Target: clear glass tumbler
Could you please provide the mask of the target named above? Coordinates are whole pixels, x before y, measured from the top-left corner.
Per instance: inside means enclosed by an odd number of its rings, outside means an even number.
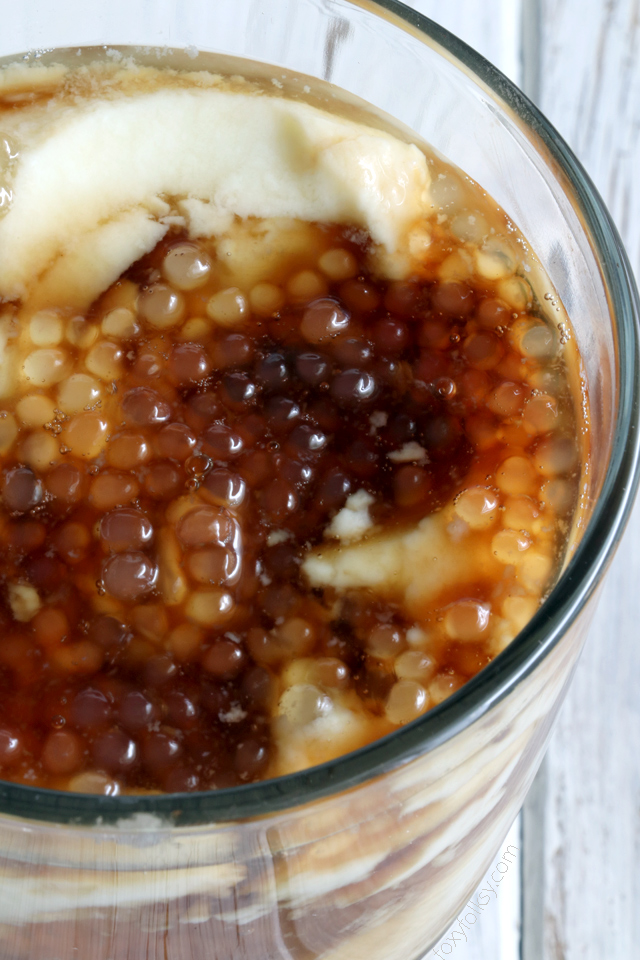
[[[479,182],[509,214],[536,251],[571,318],[591,399],[592,472],[583,494],[586,523],[574,536],[566,566],[540,612],[501,655],[457,693],[414,723],[361,750],[324,765],[280,779],[207,793],[155,796],[95,797],[0,784],[0,958],[11,960],[167,960],[315,960],[407,960],[421,956],[450,923],[477,885],[520,807],[537,768],[584,639],[597,586],[619,538],[635,491],[638,468],[638,303],[629,267],[614,227],[589,180],[556,132],[516,88],[477,54],[437,26],[393,0],[185,0],[180,4],[127,0],[89,4],[76,0],[41,6],[38,0],[25,0],[4,11],[0,48],[4,64],[25,58],[56,63],[59,47],[108,57],[112,46],[134,45],[138,60],[196,67],[207,60],[201,50],[270,63],[279,82],[293,72],[328,81],[390,114]]]

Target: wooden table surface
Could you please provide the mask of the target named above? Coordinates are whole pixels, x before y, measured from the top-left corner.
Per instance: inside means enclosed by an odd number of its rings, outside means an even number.
[[[631,960],[640,959],[640,501],[609,571],[587,643],[543,765],[510,841],[520,847],[519,871],[509,871],[494,912],[487,912],[468,934],[468,942],[444,938],[428,956],[453,956],[458,960]],[[636,277],[640,275],[640,0],[413,0],[411,5],[465,40],[511,77],[542,110],[573,149],[600,191],[624,240]]]

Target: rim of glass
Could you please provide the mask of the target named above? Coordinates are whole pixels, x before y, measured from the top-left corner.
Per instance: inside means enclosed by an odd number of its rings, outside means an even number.
[[[598,258],[615,323],[618,371],[618,397],[611,459],[591,520],[575,553],[541,609],[509,646],[493,661],[452,696],[414,722],[365,747],[318,766],[286,776],[231,788],[193,793],[106,797],[41,789],[0,781],[0,812],[33,820],[75,824],[110,823],[141,813],[152,814],[177,826],[233,821],[280,812],[359,785],[438,746],[472,724],[506,696],[547,656],[580,612],[594,590],[622,534],[639,481],[640,434],[638,428],[640,399],[639,302],[633,275],[623,244],[604,204],[585,171],[562,138],[530,100],[492,64],[444,28],[396,0],[349,0],[355,7],[380,8],[380,14],[391,13],[399,29],[408,27],[448,53],[512,110],[538,138],[567,179]]]

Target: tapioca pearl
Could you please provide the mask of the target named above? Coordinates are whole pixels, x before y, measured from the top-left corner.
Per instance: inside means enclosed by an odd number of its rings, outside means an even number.
[[[259,393],[257,386],[249,374],[243,371],[232,371],[223,375],[222,382],[221,399],[227,408],[235,412],[242,412],[256,403]]]
[[[223,409],[216,395],[209,391],[196,394],[190,397],[183,411],[184,417],[188,426],[198,435],[212,422],[222,417],[223,413]]]
[[[206,379],[211,371],[211,360],[200,344],[189,342],[173,346],[169,356],[168,367],[171,378],[177,385],[184,385],[198,383]]]
[[[485,298],[479,302],[475,316],[480,326],[485,329],[498,332],[507,330],[510,326],[512,319],[512,311],[507,303],[501,300],[493,298]]]
[[[116,554],[108,559],[102,566],[102,578],[105,589],[112,597],[122,600],[133,600],[149,592],[154,588],[157,577],[157,566],[144,554],[137,551]]]
[[[110,311],[103,318],[101,324],[101,331],[104,336],[120,340],[133,338],[139,335],[140,329],[133,311],[127,308],[121,307]]]
[[[485,217],[476,210],[466,210],[452,218],[450,226],[453,234],[460,240],[468,243],[479,244],[490,231],[490,227],[488,222]]]
[[[401,507],[412,507],[424,501],[431,491],[432,483],[429,473],[421,467],[408,464],[399,468],[394,475],[394,499],[396,504]]]
[[[134,740],[123,731],[115,729],[98,736],[94,741],[91,749],[93,760],[96,766],[110,773],[117,774],[131,769],[136,763],[138,759],[138,749]]]
[[[577,444],[574,438],[552,436],[542,440],[537,446],[533,455],[533,460],[536,470],[545,477],[554,477],[560,474],[567,474],[577,466],[579,457]]]
[[[101,519],[99,527],[101,541],[107,549],[113,552],[123,552],[142,549],[150,545],[153,538],[153,526],[147,516],[138,509],[124,507],[116,509],[107,514]]]
[[[69,713],[69,720],[75,727],[81,730],[95,728],[106,725],[111,717],[112,707],[108,698],[100,689],[93,687],[86,687],[78,692],[71,701]]]
[[[82,523],[75,521],[69,521],[58,527],[51,536],[51,543],[57,553],[67,564],[75,565],[84,560],[91,541],[91,536],[87,527]]]
[[[85,356],[85,368],[92,374],[102,380],[109,382],[120,379],[124,372],[124,352],[118,344],[107,340],[101,340],[96,343]]]
[[[353,441],[347,448],[344,454],[344,465],[348,473],[355,475],[358,479],[365,480],[373,478],[378,472],[380,457],[376,449],[375,442],[368,438],[360,438]]]
[[[324,354],[312,352],[304,352],[297,355],[295,364],[297,376],[305,383],[311,386],[316,386],[328,380],[331,374],[331,364],[328,358]]]
[[[159,376],[163,372],[166,363],[165,359],[156,348],[144,344],[138,351],[133,365],[132,372],[137,379],[153,379]]]
[[[244,443],[240,434],[231,427],[223,423],[213,423],[204,432],[202,442],[204,452],[214,460],[223,461],[233,460],[244,451]]]
[[[286,299],[283,290],[278,286],[271,283],[263,282],[255,285],[251,290],[249,294],[249,304],[253,313],[261,317],[267,317],[272,316],[280,311],[284,305]]]
[[[19,553],[28,554],[38,549],[43,546],[47,537],[47,529],[45,525],[32,519],[25,519],[8,524],[6,528],[6,537],[9,544]]]
[[[310,672],[310,676],[314,685],[321,687],[328,687],[343,690],[349,688],[351,681],[351,674],[348,666],[342,660],[332,657],[321,657],[311,662]]]
[[[264,388],[270,391],[277,391],[284,387],[290,381],[290,373],[288,364],[283,354],[276,352],[272,352],[258,358],[254,368],[254,372],[255,380]]]
[[[366,640],[366,649],[369,654],[380,659],[388,659],[398,656],[406,647],[406,640],[403,631],[397,626],[390,624],[376,624],[369,633]]]
[[[144,664],[142,675],[143,686],[152,689],[163,687],[174,684],[179,674],[179,667],[171,657],[164,653],[158,655],[149,657]]]
[[[207,303],[206,310],[207,316],[219,326],[224,327],[236,327],[247,321],[250,315],[249,302],[243,292],[238,287],[229,287],[214,294]]]
[[[88,498],[89,502],[99,511],[106,511],[118,506],[123,506],[138,498],[140,488],[138,482],[133,476],[121,473],[104,472],[93,479],[90,486]]]
[[[499,499],[495,492],[486,487],[474,486],[462,491],[456,498],[454,502],[454,508],[457,515],[469,525],[471,529],[478,530],[486,529],[495,523],[500,505]]]
[[[340,299],[345,305],[347,309],[351,310],[359,314],[366,314],[371,312],[379,306],[381,297],[378,289],[371,282],[353,278],[348,280],[341,284],[338,291]]]
[[[451,345],[451,327],[448,321],[440,319],[425,319],[420,325],[418,332],[418,343],[423,347],[439,350],[447,350]]]
[[[196,434],[184,423],[171,423],[162,427],[154,439],[153,443],[156,451],[160,456],[183,462],[192,454],[197,442]]]
[[[291,430],[300,419],[301,415],[301,409],[298,403],[294,400],[285,396],[276,396],[269,399],[265,406],[265,414],[269,428],[276,433],[285,433]]]
[[[212,264],[208,255],[194,244],[184,243],[179,243],[169,249],[163,260],[162,267],[163,275],[173,288],[183,291],[198,289],[206,284],[211,274]]]
[[[375,325],[372,332],[372,336],[377,350],[385,354],[397,355],[401,353],[406,347],[410,339],[410,334],[407,324],[397,319],[390,317],[379,320]]]
[[[373,358],[373,350],[371,345],[365,340],[359,337],[347,337],[338,339],[335,343],[330,344],[333,357],[337,364],[343,367],[350,367],[367,366]]]
[[[178,466],[170,462],[166,461],[158,463],[151,463],[144,478],[144,488],[148,495],[157,500],[169,500],[179,495],[185,484],[185,473]]]
[[[481,331],[472,334],[465,339],[462,346],[462,351],[467,362],[476,369],[489,370],[497,366],[504,354],[504,348],[498,337],[490,331]]]
[[[375,400],[379,392],[379,387],[374,377],[369,373],[356,369],[344,371],[336,376],[331,383],[331,396],[339,405],[350,408],[355,409],[361,405],[369,403]]]
[[[242,677],[240,687],[241,694],[244,702],[255,709],[263,708],[271,702],[274,684],[270,674],[264,667],[254,665],[247,670]]]
[[[520,632],[529,622],[537,611],[540,605],[540,601],[534,597],[526,596],[507,596],[503,602],[502,607],[502,613],[504,617],[510,621],[515,631]]]
[[[80,413],[91,407],[101,399],[103,390],[101,385],[95,378],[85,374],[73,374],[57,386],[57,405],[62,412],[69,415]]]
[[[197,582],[202,584],[219,585],[227,584],[230,580],[235,578],[239,571],[239,559],[236,552],[228,548],[218,545],[208,547],[195,550],[187,557],[186,566],[191,577]]]
[[[69,634],[69,621],[63,610],[50,607],[43,607],[35,616],[31,622],[36,641],[44,647],[51,647],[63,642]]]
[[[21,398],[16,405],[15,412],[21,424],[29,428],[42,427],[54,419],[55,415],[55,404],[50,398],[42,395],[32,394]]]
[[[200,715],[200,709],[194,696],[191,696],[183,690],[171,690],[164,696],[164,705],[166,712],[167,719],[170,724],[182,730],[194,729],[198,723]]]
[[[172,411],[170,404],[165,401],[157,391],[144,387],[137,387],[127,391],[124,395],[121,402],[122,410],[125,418],[128,423],[138,426],[144,426],[165,423],[170,419]]]
[[[185,322],[176,336],[181,340],[199,343],[204,343],[210,339],[214,332],[214,328],[210,320],[203,317],[192,317]]]
[[[197,624],[211,627],[225,624],[231,619],[235,611],[235,602],[231,594],[221,589],[212,589],[208,590],[202,589],[192,593],[186,602],[185,611],[188,618]]]
[[[432,656],[420,650],[406,650],[398,655],[394,662],[394,670],[397,678],[402,679],[413,680],[425,685],[434,677],[437,671],[437,662]]]
[[[465,418],[464,427],[465,434],[469,440],[479,452],[489,449],[497,444],[500,439],[498,432],[498,424],[496,418],[488,412],[481,411],[470,415]]]
[[[487,398],[486,405],[493,413],[502,418],[514,417],[522,410],[525,400],[525,390],[522,384],[505,381],[493,390]]]
[[[243,669],[247,662],[247,655],[241,646],[233,640],[224,637],[214,642],[203,654],[201,662],[204,670],[221,680],[230,680],[235,678]]]
[[[349,279],[356,276],[358,272],[358,263],[354,255],[347,249],[338,247],[327,250],[318,258],[318,267],[329,279],[335,282]]]
[[[449,639],[465,642],[473,642],[479,640],[486,634],[489,627],[491,614],[491,607],[489,603],[469,599],[455,602],[449,605],[444,615],[444,629]]]
[[[207,500],[215,504],[233,509],[237,509],[244,503],[247,496],[247,486],[243,478],[237,474],[224,468],[214,468],[205,478],[201,487],[201,495]]]
[[[234,769],[242,781],[252,780],[260,776],[267,767],[270,760],[268,743],[253,738],[248,738],[241,741],[236,748],[234,759]]]
[[[84,794],[108,796],[119,796],[121,792],[121,786],[119,782],[111,777],[105,772],[94,770],[86,770],[70,778],[66,786],[67,791]]]
[[[20,457],[34,470],[40,473],[46,472],[61,459],[60,446],[60,441],[44,430],[39,430],[33,432],[23,439],[19,446]]]
[[[316,720],[329,714],[333,708],[333,702],[330,696],[313,685],[300,683],[290,687],[282,694],[278,703],[278,713],[287,718],[293,727],[297,729],[311,723]]]
[[[60,382],[70,374],[72,367],[72,362],[67,352],[61,348],[43,348],[32,351],[25,359],[22,366],[23,375],[31,385],[39,387],[48,387]]]
[[[525,279],[518,276],[513,276],[498,281],[496,287],[496,291],[499,297],[508,303],[514,311],[521,311],[530,310],[533,305],[533,296],[531,287]]]
[[[547,480],[541,485],[540,490],[539,497],[542,504],[548,504],[555,513],[561,516],[567,513],[573,504],[574,496],[572,486],[565,478],[555,478]]]
[[[64,338],[64,327],[62,319],[58,314],[50,310],[43,310],[33,315],[29,322],[28,329],[31,342],[38,347],[53,347],[58,345]]]
[[[278,642],[288,657],[298,657],[307,655],[313,649],[317,636],[317,629],[312,621],[299,617],[290,617],[276,627],[274,632]]]
[[[294,303],[305,303],[323,297],[327,292],[327,283],[323,276],[317,272],[309,269],[304,269],[291,276],[285,285],[286,293],[288,300]]]
[[[118,720],[128,732],[135,733],[141,730],[150,728],[159,721],[161,714],[160,708],[144,693],[138,690],[131,690],[125,694],[118,704],[117,709]]]
[[[325,511],[333,511],[344,505],[347,498],[352,491],[352,480],[346,472],[335,466],[329,470],[321,481],[316,492],[316,503]]]
[[[536,526],[536,521],[540,515],[540,504],[534,499],[527,496],[519,496],[506,499],[501,516],[502,523],[505,527],[532,532]]]
[[[461,433],[461,427],[457,418],[444,415],[429,417],[422,427],[421,438],[428,451],[435,456],[447,454],[458,441]]]
[[[474,298],[473,291],[466,283],[450,281],[436,284],[431,293],[431,304],[433,309],[449,317],[459,318],[466,317],[474,307]]]
[[[385,703],[385,715],[390,722],[399,725],[409,723],[418,718],[430,706],[427,692],[421,684],[412,679],[400,679],[392,686]]]
[[[328,443],[328,437],[319,429],[314,427],[309,424],[304,423],[296,426],[290,434],[288,440],[288,444],[295,455],[301,458],[317,456],[324,451]]]
[[[0,411],[0,455],[5,455],[10,451],[18,436],[19,432],[19,428],[15,418],[12,414],[6,411]]]
[[[152,773],[160,773],[179,760],[183,752],[183,748],[177,732],[170,729],[153,731],[147,735],[142,742],[141,753],[143,764]]]
[[[108,465],[120,470],[135,470],[151,459],[152,451],[150,444],[144,434],[123,432],[112,438],[107,447],[106,458]]]
[[[444,671],[437,674],[428,686],[427,691],[431,704],[436,705],[442,702],[463,686],[466,678],[454,671]]]
[[[24,746],[20,733],[18,731],[3,724],[0,728],[0,768],[9,767],[20,760],[23,754]]]
[[[253,358],[255,350],[255,345],[252,340],[240,333],[231,333],[217,341],[212,347],[212,354],[215,368],[226,369],[245,366],[249,364]]]
[[[96,459],[106,447],[110,433],[110,425],[108,420],[102,415],[95,413],[84,413],[74,417],[64,425],[60,437],[61,442],[76,457],[87,459]]]
[[[275,520],[284,520],[296,512],[300,502],[299,497],[293,485],[282,478],[276,478],[264,490],[261,501],[262,508],[269,517]]]
[[[351,321],[350,315],[336,300],[329,298],[314,300],[304,312],[300,326],[300,331],[305,340],[310,343],[315,344],[327,343],[339,335],[343,335],[348,331]]]
[[[523,418],[524,422],[536,432],[543,433],[553,430],[557,425],[559,413],[557,400],[553,397],[547,394],[540,394],[531,398],[527,403],[524,409]]]
[[[510,344],[524,357],[542,362],[548,361],[556,355],[557,349],[557,333],[549,324],[542,320],[530,317],[526,317],[515,321],[510,328],[509,337]]]
[[[530,459],[522,456],[512,456],[504,460],[497,469],[495,474],[496,484],[503,493],[514,496],[521,495],[530,495],[535,492],[537,476],[535,468]]]
[[[186,306],[184,298],[181,293],[162,283],[158,283],[141,292],[138,298],[137,307],[138,315],[155,329],[168,329],[177,325],[183,320],[186,312]]]
[[[392,281],[388,286],[384,296],[384,306],[391,314],[406,317],[410,317],[418,307],[421,294],[421,289],[417,283],[413,281]]]
[[[65,337],[67,342],[83,351],[88,350],[96,341],[100,333],[100,329],[95,323],[87,321],[83,316],[77,316],[68,320],[65,327]]]
[[[193,624],[184,622],[170,631],[164,642],[166,650],[180,663],[189,661],[197,658],[204,640],[204,635],[201,629]]]
[[[68,730],[61,730],[50,733],[44,743],[40,759],[45,771],[53,775],[70,774],[78,770],[83,761],[84,745],[80,737]]]
[[[523,558],[523,554],[531,547],[532,541],[531,536],[524,530],[517,530],[508,528],[502,530],[493,537],[491,544],[491,551],[498,561],[506,565],[517,565],[521,563]]]
[[[176,528],[177,535],[184,546],[188,547],[209,545],[215,543],[223,545],[232,544],[237,535],[238,528],[236,523],[226,510],[207,505],[202,505],[189,510],[179,521]]]
[[[31,469],[27,467],[16,467],[7,471],[3,476],[1,489],[2,499],[8,511],[22,513],[31,509],[41,502],[43,495],[42,483]]]
[[[538,548],[532,547],[523,557],[517,571],[517,579],[524,587],[532,593],[540,593],[547,585],[553,569],[553,559],[550,553]]]
[[[306,487],[316,479],[316,471],[312,465],[294,460],[287,460],[280,467],[281,477],[300,490]]]
[[[114,617],[104,615],[96,618],[90,623],[88,631],[88,637],[90,641],[99,647],[105,650],[113,650],[124,647],[128,643],[131,638],[131,632],[129,628]]]

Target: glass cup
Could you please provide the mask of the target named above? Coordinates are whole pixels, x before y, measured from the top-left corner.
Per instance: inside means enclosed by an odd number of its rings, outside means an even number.
[[[56,62],[63,47],[73,57],[113,56],[113,47],[134,44],[139,61],[197,68],[207,62],[202,50],[274,64],[274,80],[287,83],[294,73],[334,84],[395,118],[478,181],[508,213],[535,250],[573,323],[591,403],[592,472],[582,492],[584,525],[574,531],[564,570],[539,612],[504,652],[455,694],[415,722],[358,751],[321,766],[283,778],[214,792],[176,795],[101,797],[42,790],[0,783],[0,957],[15,960],[165,960],[258,960],[407,960],[421,956],[449,925],[478,884],[520,807],[535,774],[582,645],[600,581],[622,531],[638,476],[638,303],[630,269],[615,228],[584,171],[553,128],[506,78],[459,40],[400,3],[333,0],[188,0],[178,6],[133,0],[88,4],[73,0],[43,8],[37,0],[23,0],[4,13],[0,52],[5,64],[22,59]],[[250,67],[228,60],[234,72],[250,72]]]

